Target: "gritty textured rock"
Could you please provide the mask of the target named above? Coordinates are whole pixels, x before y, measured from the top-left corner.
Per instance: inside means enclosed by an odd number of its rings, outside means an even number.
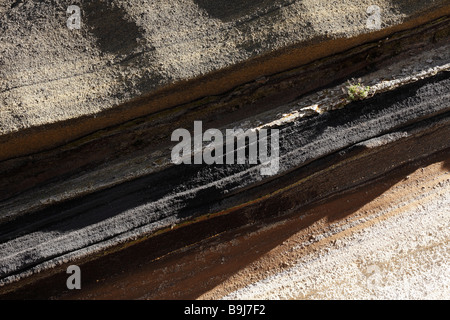
[[[326,40],[352,38],[360,35],[377,33],[366,28],[367,8],[371,5],[378,5],[382,10],[382,32],[416,19],[418,24],[449,11],[447,1],[401,1],[371,0],[357,1],[349,0],[329,1],[261,0],[248,2],[224,0],[169,0],[148,2],[143,0],[124,1],[114,0],[79,1],[33,0],[2,0],[0,6],[0,148],[4,147],[3,158],[51,147],[110,125],[115,124],[207,95],[219,93],[267,74],[286,69],[339,49],[329,45],[318,51],[311,50],[268,64],[257,62],[253,68],[239,68],[213,83],[203,82],[193,89],[182,85],[165,93],[164,97],[156,99],[152,96],[141,106],[130,105],[120,109],[116,108],[136,98],[155,94],[159,90],[184,80],[192,80],[222,70],[290,48],[306,48],[315,43],[321,43]],[[61,124],[62,130],[51,132],[28,145],[22,139],[13,145],[1,146],[15,133],[19,134],[25,129],[35,128],[33,132],[39,131],[41,126],[79,118],[80,124],[71,129]],[[71,30],[66,26],[68,5],[78,4],[81,9],[81,30]]]

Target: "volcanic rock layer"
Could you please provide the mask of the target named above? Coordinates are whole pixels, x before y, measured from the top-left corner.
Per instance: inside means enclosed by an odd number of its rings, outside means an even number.
[[[2,130],[0,138],[0,297],[9,298],[105,297],[111,285],[128,289],[111,292],[113,298],[199,297],[202,293],[180,288],[174,294],[155,289],[155,282],[133,283],[133,276],[143,265],[151,275],[152,266],[190,248],[203,248],[212,238],[223,239],[268,226],[287,217],[303,217],[310,207],[364,188],[430,159],[439,159],[447,169],[450,156],[450,77],[449,7],[444,0],[425,5],[418,1],[378,1],[384,12],[382,30],[365,30],[367,2],[339,1],[335,12],[347,15],[328,16],[326,1],[258,1],[253,5],[213,5],[208,1],[164,1],[149,5],[125,1],[79,1],[84,17],[82,30],[67,30],[65,10],[69,2],[41,1],[0,1],[1,28],[0,93]],[[264,164],[177,164],[171,163],[172,133],[177,128],[193,129],[194,121],[203,121],[203,130],[210,129],[279,130],[278,170],[272,175],[261,175]],[[82,267],[84,294],[66,291],[66,267],[74,263]],[[367,96],[352,100],[348,97],[348,82],[367,84]],[[204,263],[208,271],[218,267],[213,263]],[[162,277],[160,289],[170,281]],[[39,47],[44,36],[50,40]]]

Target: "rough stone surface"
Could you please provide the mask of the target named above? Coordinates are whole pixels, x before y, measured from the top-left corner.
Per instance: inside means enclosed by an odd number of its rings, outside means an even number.
[[[86,270],[95,273],[103,263],[120,274],[143,251],[147,260],[156,259],[170,251],[234,228],[282,215],[345,190],[358,187],[410,162],[449,148],[449,125],[448,17],[441,18],[450,12],[448,1],[311,1],[258,0],[253,2],[192,0],[143,1],[66,1],[0,0],[0,172],[4,173],[0,188],[0,230],[0,288],[2,292],[59,271],[65,264],[75,260],[93,264]],[[280,170],[274,177],[261,177],[261,165],[213,166],[168,166],[168,135],[178,126],[185,125],[198,116],[212,124],[231,125],[238,127],[275,127],[280,129]],[[358,71],[376,69],[422,50],[427,47],[435,55],[423,56],[427,67],[420,65],[421,73],[414,69],[418,63],[406,63],[403,77],[387,81],[373,80],[375,85],[368,99],[341,105],[342,86],[330,85]],[[366,29],[367,7],[375,4],[382,8],[382,30],[376,31]],[[82,29],[68,30],[66,7],[77,3],[82,9]],[[317,82],[300,92],[295,88],[334,72],[325,82]],[[329,108],[323,102],[329,93],[337,104]],[[311,100],[306,109],[299,108],[303,98]],[[383,78],[387,70],[371,74]],[[110,263],[109,259],[118,259],[128,263]],[[299,116],[305,110],[314,116]]]
[[[345,109],[311,118],[300,119],[280,128],[280,170],[276,176],[268,178],[260,175],[261,165],[215,165],[179,166],[65,203],[56,204],[50,208],[3,223],[0,227],[0,285],[16,281],[27,275],[59,265],[68,259],[85,257],[155,232],[186,221],[194,221],[197,216],[219,213],[230,208],[237,208],[244,202],[245,214],[240,214],[250,221],[265,216],[283,214],[294,208],[325,197],[340,190],[357,186],[370,177],[374,178],[401,164],[418,157],[449,148],[449,141],[438,137],[448,134],[448,118],[449,72],[443,72],[435,77],[417,82],[395,91],[384,93],[369,100],[357,102]],[[392,162],[391,166],[385,166],[383,161],[367,168],[367,161],[373,161],[377,156],[362,157],[359,161],[348,168],[349,172],[329,175],[325,169],[323,177],[317,178],[315,165],[308,169],[307,165],[331,154],[344,158],[358,159],[351,154],[389,145],[395,146],[396,140],[400,141],[385,161]],[[263,200],[265,193],[274,196],[277,208],[271,208],[275,203],[264,204],[260,207],[245,209],[248,204],[259,198]],[[283,195],[284,186],[290,183],[301,188],[301,192],[288,195]],[[225,228],[229,224],[240,223],[240,219],[224,216],[228,224],[217,223]],[[295,171],[303,167],[312,176],[302,180],[300,171]],[[412,142],[415,151],[405,151],[400,145],[409,150]],[[365,173],[352,176],[353,169]],[[420,123],[416,119],[431,118]],[[416,135],[424,138],[419,144]],[[307,184],[311,178],[313,185]],[[432,131],[426,134],[422,131]]]
[[[3,0],[0,4],[0,158],[14,157],[58,145],[96,130],[204,96],[222,92],[261,76],[284,70],[403,28],[441,16],[449,12],[448,1],[423,1],[349,0],[329,1],[261,0],[249,2],[222,0],[170,0],[149,2],[142,0],[125,1],[111,0],[107,1]],[[378,5],[382,10],[382,30],[377,32],[366,28],[367,8],[371,5]],[[82,10],[82,29],[70,31],[65,24],[69,16],[65,11],[71,4],[78,4]],[[117,108],[131,100],[142,96],[149,97],[137,103]],[[205,75],[209,76],[194,85],[183,83]],[[71,127],[61,121],[78,119]],[[332,42],[340,39],[357,39],[345,42]],[[35,132],[46,132],[35,138]],[[46,125],[61,123],[48,129]]]

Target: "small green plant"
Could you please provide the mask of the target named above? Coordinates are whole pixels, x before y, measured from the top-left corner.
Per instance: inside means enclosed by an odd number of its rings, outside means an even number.
[[[370,89],[370,87],[361,85],[361,83],[353,84],[349,82],[347,88],[348,99],[352,101],[361,100],[368,97]]]

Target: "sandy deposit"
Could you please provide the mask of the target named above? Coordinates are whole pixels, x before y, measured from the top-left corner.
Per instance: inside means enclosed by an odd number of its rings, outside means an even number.
[[[448,299],[450,295],[450,175],[448,167],[445,163],[437,163],[430,166],[418,169],[374,200],[367,203],[345,219],[346,223],[335,221],[329,224],[324,232],[306,238],[299,232],[288,238],[281,245],[254,262],[248,267],[238,272],[216,288],[205,294],[201,298],[246,299]],[[256,266],[257,280],[244,280],[250,270]],[[335,206],[330,209],[343,212],[344,208],[338,206],[339,201],[334,201]],[[346,197],[341,200],[350,203],[355,199]]]
[[[450,10],[446,1],[394,1],[382,0],[296,1],[292,0],[258,1],[252,4],[226,1],[174,0],[152,2],[142,1],[78,1],[82,11],[82,29],[68,30],[66,8],[74,2],[67,0],[24,1],[4,0],[0,2],[0,144],[0,160],[57,146],[100,129],[206,96],[225,92],[239,85],[273,73],[283,71],[371,40],[436,19]],[[378,5],[382,10],[382,30],[376,31],[366,28],[367,8],[371,5]],[[62,123],[77,118],[76,122]],[[123,106],[129,101],[134,101],[131,105]],[[184,80],[195,81],[188,85]]]

